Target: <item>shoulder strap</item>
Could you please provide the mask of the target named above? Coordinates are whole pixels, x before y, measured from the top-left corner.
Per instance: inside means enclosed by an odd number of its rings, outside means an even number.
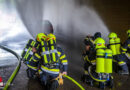
[[[55,40],[49,40],[48,42],[49,50],[50,54],[51,62],[48,63],[54,63],[58,61],[58,54],[56,42]]]
[[[41,52],[43,63],[44,64],[48,64],[50,60],[50,54],[48,46],[48,42],[45,41],[41,41],[42,53]]]

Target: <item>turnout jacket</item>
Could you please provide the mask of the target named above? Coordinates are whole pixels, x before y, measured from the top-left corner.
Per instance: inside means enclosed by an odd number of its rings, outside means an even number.
[[[124,42],[124,45],[123,43],[121,50],[122,48],[122,53],[129,53],[130,55],[130,37]]]
[[[64,52],[60,47],[57,47],[57,51],[58,57],[57,61],[54,63],[53,63],[50,61],[48,61],[48,64],[45,64],[44,62],[44,58],[42,58],[40,63],[41,65],[41,69],[44,73],[45,72],[52,74],[59,74],[59,73],[61,70],[66,72],[67,71],[68,61]]]

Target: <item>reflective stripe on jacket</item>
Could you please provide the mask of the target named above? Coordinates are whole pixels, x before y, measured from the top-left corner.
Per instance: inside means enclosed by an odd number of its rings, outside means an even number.
[[[56,67],[51,68],[47,67],[49,66],[43,63],[45,62],[42,63],[41,68],[44,72],[46,72],[54,74],[58,74],[60,70],[60,65],[64,66],[62,67],[63,71],[67,71],[68,61],[65,54],[64,54],[63,50],[59,47],[57,47],[58,59],[58,60],[55,64],[54,62],[55,66]]]

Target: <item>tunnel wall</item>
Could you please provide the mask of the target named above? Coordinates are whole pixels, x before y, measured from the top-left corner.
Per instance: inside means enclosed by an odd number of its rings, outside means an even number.
[[[104,22],[109,30],[112,32],[114,32],[118,33],[119,37],[121,37],[122,41],[126,40],[127,37],[126,32],[129,28],[130,30],[130,17],[129,19],[130,13],[130,4],[129,6],[130,1],[128,0],[99,0],[101,1],[97,0],[91,0],[90,4],[91,2],[91,4],[97,12]]]

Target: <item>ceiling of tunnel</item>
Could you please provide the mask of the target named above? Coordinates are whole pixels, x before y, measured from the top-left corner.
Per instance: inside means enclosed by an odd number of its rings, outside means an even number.
[[[118,33],[118,35],[122,38],[120,39],[125,40],[127,37],[126,32],[130,27],[130,7],[129,3],[130,5],[130,0],[99,0],[101,1],[97,0],[90,0],[90,2],[89,2],[93,7],[99,15],[103,20],[109,30],[114,32]]]

